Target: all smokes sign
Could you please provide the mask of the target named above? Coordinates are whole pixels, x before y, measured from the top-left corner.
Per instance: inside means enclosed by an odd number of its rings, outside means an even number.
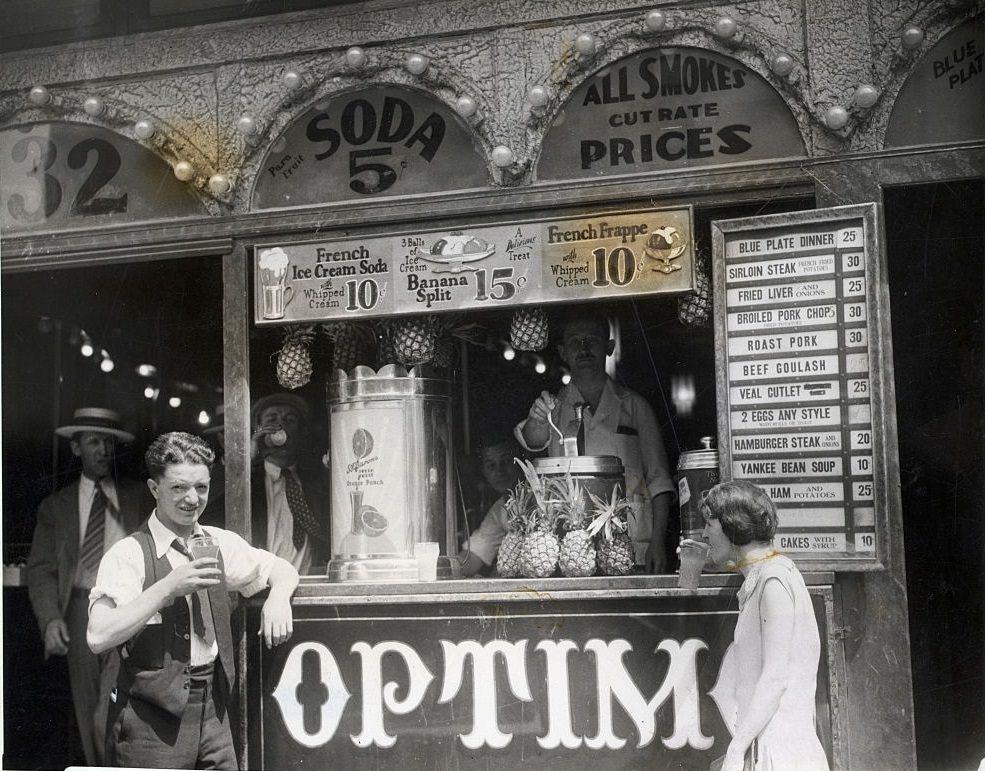
[[[797,156],[806,154],[796,121],[778,92],[763,78],[733,59],[704,50],[680,47],[643,51],[614,63],[592,74],[573,92],[545,135],[537,175],[540,180],[581,178]]]

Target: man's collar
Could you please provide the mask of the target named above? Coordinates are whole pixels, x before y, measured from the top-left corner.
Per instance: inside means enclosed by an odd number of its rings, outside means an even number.
[[[148,521],[148,528],[154,541],[155,549],[155,554],[158,559],[164,556],[175,539],[181,539],[178,535],[164,525],[159,518],[155,507]],[[194,527],[193,534],[204,533],[200,524],[196,523]]]

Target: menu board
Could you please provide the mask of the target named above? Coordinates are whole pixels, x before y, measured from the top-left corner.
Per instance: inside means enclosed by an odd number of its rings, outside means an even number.
[[[713,223],[716,275],[716,323],[723,478],[747,479],[761,486],[776,503],[779,519],[776,547],[796,557],[847,564],[877,560],[877,507],[884,478],[876,461],[882,456],[874,398],[873,369],[878,336],[873,323],[876,259],[875,206],[837,208]]]
[[[255,318],[258,325],[405,314],[430,314],[444,311],[538,304],[687,291],[694,287],[692,208],[683,208],[586,215],[576,218],[542,220],[319,242],[257,245],[255,249]]]

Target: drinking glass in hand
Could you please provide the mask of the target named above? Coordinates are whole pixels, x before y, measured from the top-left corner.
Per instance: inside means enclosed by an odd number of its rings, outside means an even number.
[[[189,542],[189,551],[193,559],[207,558],[218,559],[219,551],[219,544],[217,539],[211,536],[206,535],[204,536],[194,536]]]

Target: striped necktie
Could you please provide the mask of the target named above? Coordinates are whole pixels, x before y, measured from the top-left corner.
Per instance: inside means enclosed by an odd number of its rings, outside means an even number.
[[[92,501],[80,554],[80,560],[84,573],[94,578],[102,558],[105,533],[105,516],[107,511],[111,506],[100,481],[96,480],[95,485],[95,493]]]

